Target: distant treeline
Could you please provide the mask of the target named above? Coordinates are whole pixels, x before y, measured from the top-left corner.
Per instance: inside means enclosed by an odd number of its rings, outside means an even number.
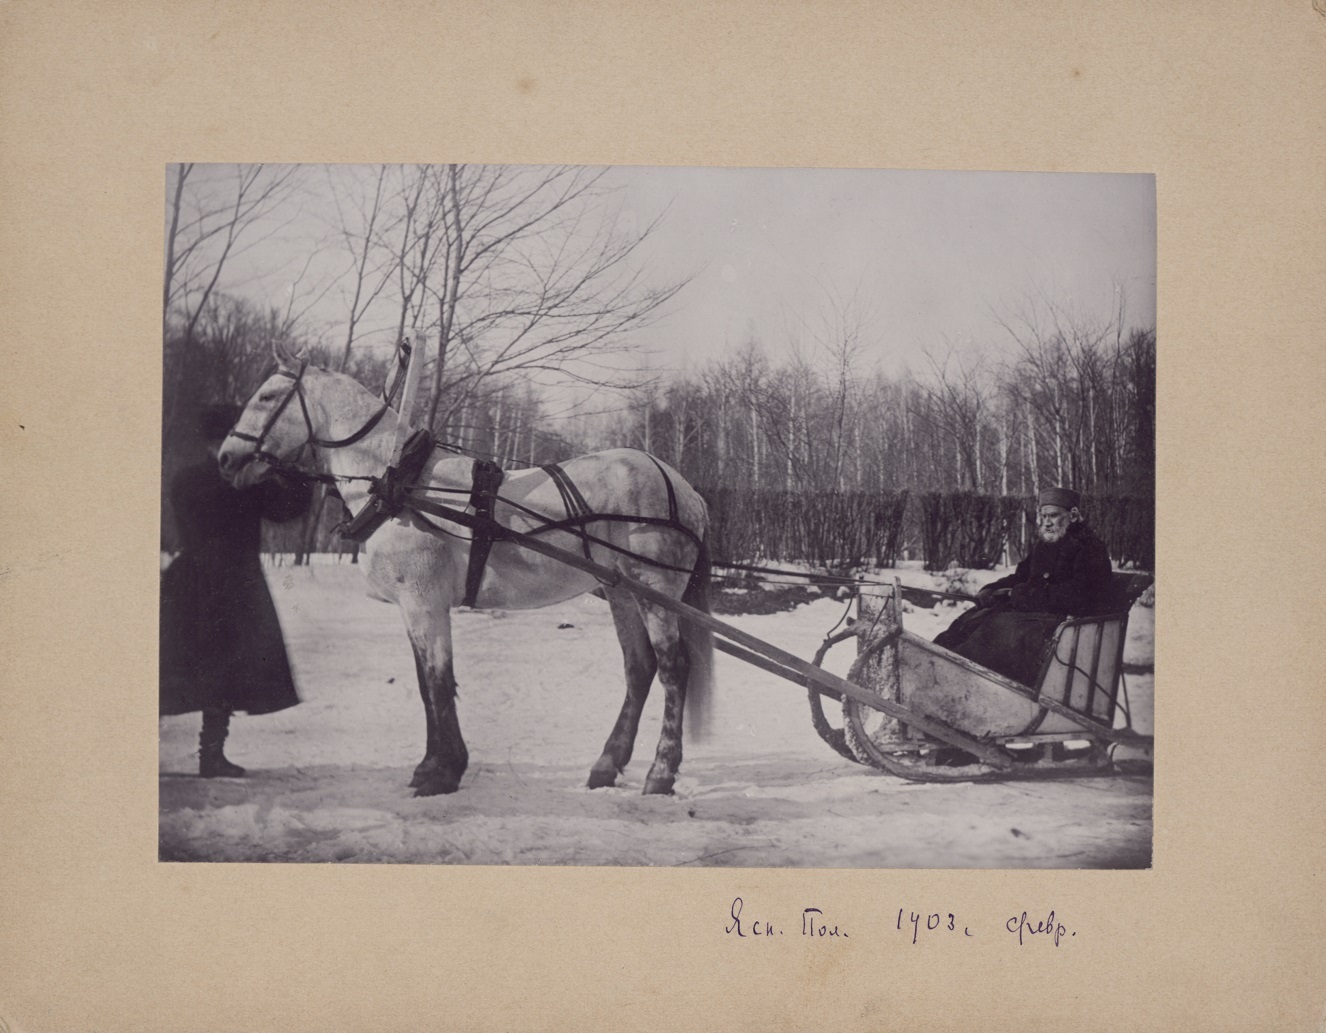
[[[929,493],[913,497],[906,492],[855,492],[812,495],[797,492],[700,488],[711,510],[710,549],[714,559],[739,562],[799,562],[830,570],[894,566],[901,560],[923,560],[926,570],[943,570],[953,565],[969,569],[990,569],[1004,562],[1017,563],[1035,538],[1034,499],[957,493]],[[1116,565],[1154,570],[1154,499],[1140,496],[1086,496],[1083,505],[1089,523],[1106,544]],[[335,497],[327,498],[316,521],[265,526],[264,549],[303,562],[310,553],[338,553],[352,558],[357,550],[336,532],[346,513]]]
[[[811,495],[796,492],[747,489],[699,489],[709,505],[711,518],[710,549],[713,558],[736,561],[799,561],[830,568],[850,568],[873,565],[890,566],[901,545],[908,494],[852,492]]]

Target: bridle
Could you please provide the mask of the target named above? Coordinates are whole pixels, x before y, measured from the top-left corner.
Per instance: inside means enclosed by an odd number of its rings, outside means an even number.
[[[290,378],[292,382],[290,389],[271,412],[256,436],[232,428],[227,436],[255,444],[255,448],[241,458],[240,467],[256,461],[261,461],[276,469],[297,470],[306,448],[337,449],[353,445],[371,433],[389,409],[400,383],[405,360],[409,354],[409,345],[402,343],[402,359],[390,388],[384,392],[382,406],[355,433],[340,439],[321,438],[315,435],[302,382],[309,363],[303,360],[296,371],[282,366],[271,374]],[[270,432],[292,399],[298,399],[307,437],[290,459],[284,461],[263,447]]]

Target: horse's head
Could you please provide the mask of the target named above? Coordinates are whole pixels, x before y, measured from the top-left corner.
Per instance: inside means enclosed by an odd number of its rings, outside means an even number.
[[[348,376],[309,365],[307,356],[274,349],[278,367],[253,394],[219,451],[218,458],[221,474],[239,489],[251,486],[278,470],[317,473],[318,450],[337,450],[356,445],[380,430],[382,418],[392,411],[388,402],[375,399],[372,393]]]
[[[314,437],[304,385],[305,377],[310,370],[305,356],[274,350],[278,369],[267,377],[250,399],[220,448],[218,462],[222,475],[237,488],[249,487],[262,480],[277,468],[299,468]]]

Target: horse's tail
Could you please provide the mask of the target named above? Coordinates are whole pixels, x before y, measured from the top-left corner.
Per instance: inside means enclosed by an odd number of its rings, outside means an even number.
[[[689,662],[685,710],[687,736],[696,741],[702,741],[708,734],[711,718],[711,699],[714,680],[713,659],[713,638],[711,630],[684,618],[680,622],[682,640]],[[705,613],[710,614],[710,587],[712,567],[707,543],[701,540],[698,556],[681,601]]]

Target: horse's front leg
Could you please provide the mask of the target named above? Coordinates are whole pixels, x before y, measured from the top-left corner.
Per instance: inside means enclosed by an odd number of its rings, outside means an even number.
[[[433,768],[435,760],[434,746],[437,741],[437,724],[434,718],[434,708],[429,705],[429,695],[426,686],[430,683],[420,650],[411,643],[415,664],[417,680],[424,706],[426,723],[426,748],[424,757],[414,770],[412,779],[409,784],[412,789],[422,785],[428,772]]]
[[[415,658],[420,692],[426,715],[426,749],[424,758],[415,769],[410,785],[415,788],[415,796],[429,796],[456,792],[467,766],[468,753],[460,731],[456,709],[456,682],[454,674],[449,610],[440,612],[406,612],[406,623]]]

